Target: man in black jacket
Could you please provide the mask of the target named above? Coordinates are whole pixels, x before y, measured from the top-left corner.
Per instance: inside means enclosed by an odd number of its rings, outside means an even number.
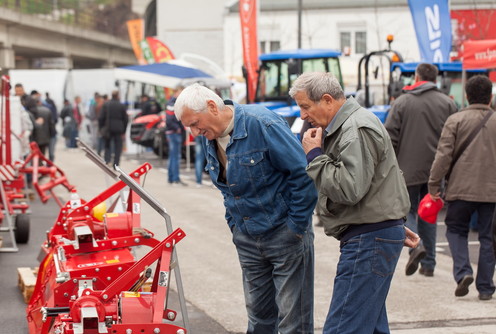
[[[107,164],[110,164],[112,150],[111,152],[112,142],[114,151],[113,165],[119,165],[123,144],[123,139],[128,123],[128,118],[126,108],[119,100],[119,91],[112,91],[112,99],[104,104],[99,117],[99,128],[105,142],[105,150],[104,159]]]
[[[405,270],[406,275],[411,275],[416,272],[420,263],[421,267],[419,273],[425,276],[433,276],[435,265],[436,225],[427,223],[418,217],[417,212],[420,200],[426,195],[431,165],[434,160],[437,145],[444,123],[449,116],[457,111],[455,102],[439,90],[436,85],[438,72],[437,67],[431,64],[423,63],[417,66],[415,74],[415,84],[403,87],[403,94],[394,101],[386,121],[385,126],[390,136],[400,168],[403,172],[411,202],[411,208],[408,214],[406,226],[421,236],[422,244],[418,247],[410,251],[410,257]]]

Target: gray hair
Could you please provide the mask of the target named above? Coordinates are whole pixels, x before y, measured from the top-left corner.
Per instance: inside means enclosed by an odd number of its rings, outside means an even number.
[[[212,99],[220,110],[224,108],[224,103],[222,99],[216,93],[209,89],[197,83],[194,83],[183,90],[177,98],[174,105],[174,112],[178,120],[181,120],[182,114],[185,107],[191,110],[196,113],[205,112],[207,111],[207,101]]]
[[[344,93],[337,78],[331,73],[315,72],[307,72],[299,76],[294,82],[288,94],[293,98],[299,91],[305,91],[309,99],[314,102],[319,102],[324,94],[328,94],[335,99],[341,99],[345,97]]]

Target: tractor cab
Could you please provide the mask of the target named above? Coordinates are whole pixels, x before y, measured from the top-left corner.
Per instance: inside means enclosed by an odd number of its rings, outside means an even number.
[[[289,95],[289,91],[295,79],[301,74],[305,72],[330,72],[334,74],[342,85],[342,76],[339,59],[341,52],[335,50],[325,49],[295,49],[297,50],[278,51],[262,55],[259,57],[261,64],[258,70],[259,74],[256,91],[255,100],[248,102],[261,104],[286,118],[290,126],[294,124],[296,119],[300,119],[300,109]],[[293,129],[293,132],[299,133],[298,129]]]
[[[458,107],[462,106],[463,95],[462,78],[462,62],[449,62],[447,63],[433,63],[438,69],[437,85],[440,90],[447,95],[453,98]],[[415,79],[415,69],[421,63],[417,62],[411,62],[409,63],[394,63],[391,67],[391,75],[394,86],[399,88],[399,93],[401,93],[401,89],[405,86],[413,84]],[[466,71],[466,80],[470,79],[472,76],[481,74],[488,75],[488,71],[485,69],[471,69]]]

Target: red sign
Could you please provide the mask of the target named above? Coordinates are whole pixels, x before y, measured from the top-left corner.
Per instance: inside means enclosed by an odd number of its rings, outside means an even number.
[[[467,41],[463,43],[462,53],[462,57],[463,69],[490,68],[496,68],[496,40],[476,40],[474,41]]]
[[[239,3],[239,7],[241,27],[243,50],[243,59],[247,74],[247,79],[248,95],[247,97],[248,101],[254,101],[256,86],[258,75],[257,71],[258,65],[258,59],[259,53],[258,49],[257,24],[257,4],[256,0],[241,0]]]

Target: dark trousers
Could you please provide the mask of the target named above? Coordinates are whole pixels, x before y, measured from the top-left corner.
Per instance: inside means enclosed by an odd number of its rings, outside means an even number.
[[[478,265],[478,269],[476,279],[476,286],[479,293],[488,294],[493,294],[495,290],[493,279],[495,268],[495,255],[493,250],[492,224],[495,207],[495,203],[473,202],[458,200],[448,202],[447,213],[445,220],[447,228],[446,234],[453,260],[453,272],[454,278],[457,283],[461,281],[465,275],[472,275],[473,271],[470,262],[468,247],[468,236],[471,217],[474,212],[478,212],[478,238],[480,243]]]
[[[407,216],[406,226],[414,232],[418,233],[426,250],[426,256],[420,262],[422,267],[430,270],[434,270],[436,263],[435,257],[436,243],[437,224],[431,224],[426,222],[419,217],[417,212],[420,201],[428,193],[427,183],[418,185],[408,186],[407,188],[409,195],[411,204],[411,208]],[[410,248],[410,253],[414,250]]]
[[[112,150],[112,146],[114,155],[113,160],[113,165],[119,165],[121,153],[122,153],[123,144],[122,135],[118,134],[119,135],[110,135],[110,137],[105,138],[105,150],[104,159],[107,164],[109,164],[111,160]]]

